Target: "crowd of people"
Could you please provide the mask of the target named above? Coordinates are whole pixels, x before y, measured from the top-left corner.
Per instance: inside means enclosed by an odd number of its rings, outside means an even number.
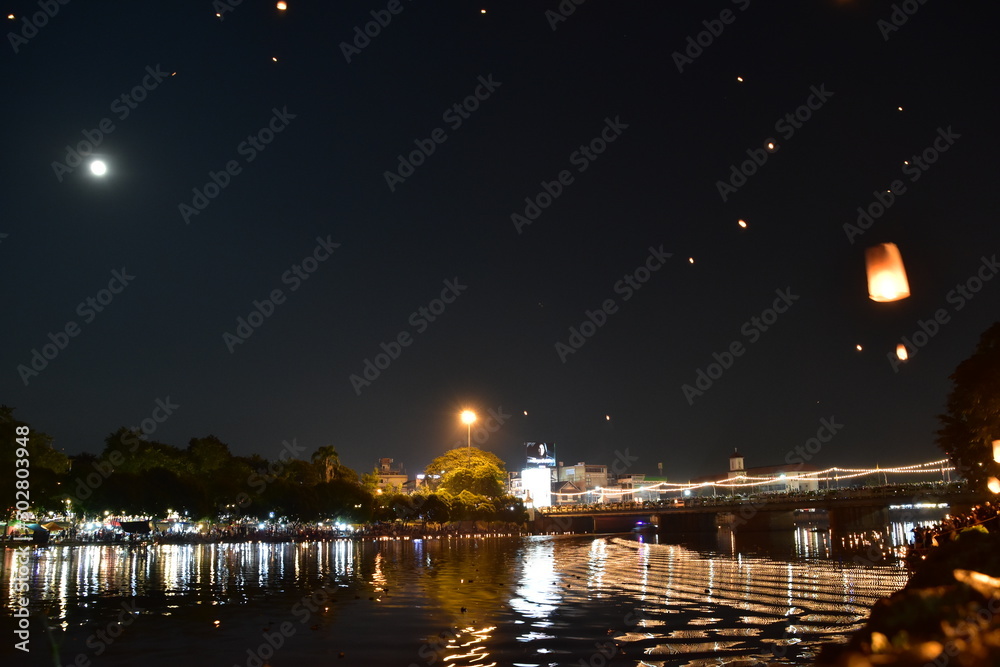
[[[912,545],[918,550],[927,549],[941,544],[948,540],[956,539],[961,531],[970,528],[981,526],[989,532],[994,532],[1000,525],[1000,503],[987,501],[980,505],[976,505],[969,513],[959,516],[949,516],[937,524],[927,527],[917,527],[912,530],[914,537]]]

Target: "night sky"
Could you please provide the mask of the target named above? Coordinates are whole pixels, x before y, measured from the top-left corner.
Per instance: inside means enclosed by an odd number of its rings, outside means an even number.
[[[881,2],[561,2],[526,3],[295,1],[282,13],[273,2],[244,0],[222,16],[204,2],[67,3],[34,32],[21,18],[41,11],[35,2],[7,2],[3,64],[4,189],[0,247],[4,316],[1,399],[69,454],[102,451],[105,437],[120,426],[156,425],[148,437],[183,448],[192,437],[216,434],[237,454],[277,457],[287,439],[309,448],[334,444],[345,463],[364,472],[387,455],[414,473],[468,435],[457,414],[464,408],[503,415],[503,425],[480,444],[520,469],[525,440],[554,441],[559,461],[608,463],[628,458],[631,472],[655,473],[658,461],[673,481],[720,471],[736,445],[751,466],[779,463],[830,419],[844,426],[809,462],[824,467],[910,464],[941,458],[933,441],[954,369],[1000,312],[1000,280],[987,280],[969,300],[953,290],[978,274],[993,278],[1000,239],[996,217],[996,101],[991,2],[910,2]],[[899,245],[913,296],[897,303],[874,303],[866,293],[864,248],[887,241]],[[687,397],[682,389],[736,341],[745,350],[702,395]],[[941,309],[948,318],[905,365],[893,366],[895,346]],[[94,151],[109,167],[100,179],[66,155],[105,123]],[[890,187],[898,190],[883,214],[852,237],[844,228]],[[718,183],[755,154],[762,164],[723,199]],[[611,299],[602,325],[574,349],[570,334]],[[54,339],[65,344],[37,375],[18,370]],[[764,331],[753,324],[780,296],[783,312]],[[357,36],[374,13],[390,21],[366,42]],[[268,317],[250,314],[277,289],[281,292]],[[399,167],[420,144],[435,150]],[[243,339],[238,317],[261,324]],[[366,360],[386,366],[368,384]]]

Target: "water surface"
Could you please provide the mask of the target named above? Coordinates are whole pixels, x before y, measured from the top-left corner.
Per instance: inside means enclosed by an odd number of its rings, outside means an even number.
[[[894,565],[863,566],[831,555],[829,533],[799,531],[759,537],[760,544],[724,533],[705,542],[668,543],[654,535],[491,537],[270,544],[45,547],[34,551],[31,571],[32,651],[27,658],[7,641],[0,650],[4,664],[67,665],[89,660],[91,665],[246,665],[250,667],[312,664],[363,665],[692,665],[808,664],[822,643],[841,640],[864,621],[873,602],[905,584],[906,570]],[[10,582],[11,550],[5,551],[2,584],[8,621],[16,600]]]

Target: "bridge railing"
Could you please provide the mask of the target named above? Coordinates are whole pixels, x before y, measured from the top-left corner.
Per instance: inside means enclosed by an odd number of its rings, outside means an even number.
[[[563,504],[539,508],[540,513],[549,514],[588,512],[658,511],[673,509],[740,505],[747,503],[760,504],[794,502],[815,502],[829,500],[877,498],[884,499],[897,497],[908,499],[923,496],[930,500],[936,496],[960,494],[969,490],[966,482],[919,482],[915,483],[875,486],[838,488],[804,492],[771,492],[759,494],[737,494],[675,498],[666,498],[658,500],[633,500],[610,503]]]

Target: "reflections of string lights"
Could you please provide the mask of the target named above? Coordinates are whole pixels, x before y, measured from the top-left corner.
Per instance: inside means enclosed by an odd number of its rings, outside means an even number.
[[[458,636],[448,641],[448,650],[463,650],[459,652],[446,654],[443,658],[446,667],[461,667],[465,665],[480,667],[496,667],[496,662],[485,662],[489,657],[488,647],[484,644],[490,637],[492,632],[496,630],[496,626],[490,626],[478,629],[471,627],[467,627],[460,630]]]
[[[602,589],[607,555],[607,544],[605,540],[601,539],[595,539],[590,544],[588,551],[588,585],[593,589]]]
[[[502,542],[454,539],[392,543],[340,540],[282,545],[252,544],[59,547],[35,550],[32,561],[33,604],[80,641],[92,631],[94,620],[118,603],[114,596],[137,597],[176,627],[201,617],[191,609],[198,604],[249,605],[229,612],[239,615],[265,608],[277,624],[317,581],[336,586],[358,585],[362,597],[340,596],[341,604],[330,606],[312,637],[328,639],[327,622],[362,633],[383,618],[406,619],[391,626],[403,636],[441,638],[428,643],[441,666],[466,667],[506,664],[512,643],[526,656],[521,664],[548,664],[579,648],[587,657],[595,650],[592,637],[617,642],[630,655],[677,664],[719,664],[754,658],[775,645],[796,645],[808,652],[862,622],[875,600],[905,583],[905,569],[892,565],[856,567],[852,562],[821,558],[830,550],[828,532],[802,530],[794,537],[801,560],[771,559],[740,549],[742,538],[726,535],[710,548],[699,552],[683,546],[615,537],[531,537]],[[859,546],[894,543],[906,535],[912,524],[887,527],[883,537],[860,533],[848,539]],[[233,616],[214,615],[224,629],[237,627]],[[365,602],[372,590],[383,591],[376,606]],[[404,609],[417,610],[412,617],[388,616]],[[781,542],[782,553],[789,553],[791,534]],[[448,627],[449,642],[440,628]]]

